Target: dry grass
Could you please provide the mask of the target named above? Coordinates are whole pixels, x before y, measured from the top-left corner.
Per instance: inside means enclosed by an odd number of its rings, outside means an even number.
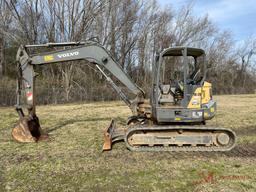
[[[11,128],[16,124],[17,116],[13,108],[0,108],[0,191],[200,191],[204,192],[217,191],[251,191],[256,192],[256,95],[238,95],[236,96],[218,96],[214,98],[218,101],[218,116],[208,124],[229,127],[235,130],[238,136],[238,145],[233,151],[226,153],[174,153],[164,152],[150,153],[146,152],[138,153],[128,151],[123,143],[117,143],[112,151],[105,153],[101,152],[103,130],[107,127],[111,119],[115,118],[120,125],[124,125],[130,113],[128,108],[120,102],[97,103],[42,106],[38,107],[38,113],[43,129],[50,134],[51,141],[32,144],[22,144],[14,142],[10,135]]]

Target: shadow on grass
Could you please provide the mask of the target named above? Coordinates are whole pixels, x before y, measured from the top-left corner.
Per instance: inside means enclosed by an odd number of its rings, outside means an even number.
[[[255,135],[256,137],[256,124],[255,126],[243,127],[242,127],[238,129],[234,130],[237,136],[250,136]]]
[[[156,158],[161,159],[165,158],[172,159],[180,160],[199,159],[217,159],[221,157],[226,157],[248,159],[250,158],[251,160],[256,161],[256,142],[252,143],[241,143],[236,145],[232,150],[223,152],[209,151],[201,152],[197,151],[185,152],[180,151],[180,152],[153,152],[132,152],[135,153],[144,153],[148,156],[152,156],[152,158]],[[119,145],[119,142],[118,142],[113,145]],[[124,148],[123,150],[129,150]]]
[[[63,127],[67,125],[76,123],[81,122],[92,122],[105,121],[109,121],[109,125],[111,123],[110,118],[100,118],[96,117],[98,118],[93,118],[77,119],[70,119],[63,122],[60,122],[58,126],[53,127],[49,129],[47,129],[47,133],[49,133],[62,128]],[[126,119],[118,117],[118,118],[113,119],[118,123],[124,124],[126,123]]]
[[[243,144],[238,144],[234,149],[228,152],[224,152],[225,156],[232,157],[249,158],[253,157],[256,161],[256,143],[241,143]]]
[[[86,118],[84,119],[70,119],[63,122],[60,122],[58,126],[53,127],[47,130],[47,133],[49,133],[59,129],[62,128],[67,125],[76,123],[81,122],[92,122],[103,121],[107,121],[111,119],[107,118]]]
[[[201,158],[205,159],[210,158],[208,159],[214,158],[212,159],[217,159],[220,157],[242,158],[246,159],[251,158],[255,160],[256,162],[256,143],[253,143],[249,144],[239,144],[232,149],[233,150],[222,152],[184,152],[186,153],[178,152],[175,155],[176,160],[177,159],[184,159],[193,157],[196,158]]]

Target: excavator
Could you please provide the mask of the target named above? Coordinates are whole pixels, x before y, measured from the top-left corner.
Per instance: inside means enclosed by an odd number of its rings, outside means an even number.
[[[109,84],[131,110],[132,116],[127,119],[127,126],[121,129],[116,127],[114,119],[104,133],[104,138],[103,151],[111,150],[114,143],[118,141],[124,141],[128,149],[132,151],[226,151],[230,150],[235,146],[236,136],[234,132],[227,128],[206,126],[206,121],[212,119],[216,113],[216,103],[212,97],[212,84],[206,81],[207,68],[204,50],[197,48],[179,46],[167,48],[156,56],[152,71],[152,85],[149,98],[146,98],[145,92],[138,86],[131,79],[118,63],[104,47],[97,42],[91,41],[79,42],[51,43],[36,45],[21,45],[18,50],[16,58],[18,66],[17,95],[17,103],[15,107],[19,117],[19,123],[12,131],[12,135],[15,140],[21,142],[37,142],[48,138],[47,134],[42,131],[40,124],[39,119],[36,113],[35,82],[36,78],[35,67],[39,65],[43,65],[73,61],[84,60],[95,66],[104,77]],[[30,54],[31,48],[36,49],[37,47],[51,50],[55,47],[55,51],[50,51],[37,54]],[[115,81],[118,81],[132,93],[128,95]],[[26,115],[23,109],[28,110]]]

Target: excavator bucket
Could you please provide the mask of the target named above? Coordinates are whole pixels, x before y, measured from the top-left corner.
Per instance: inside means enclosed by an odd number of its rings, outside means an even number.
[[[12,135],[15,140],[19,142],[27,142],[25,143],[32,142],[36,142],[40,140],[45,140],[49,137],[48,136],[47,134],[43,134],[40,126],[39,121],[37,117],[30,118],[26,117],[22,117],[24,118],[21,118],[19,123],[18,124],[12,131]]]
[[[116,129],[116,125],[114,120],[112,120],[109,127],[105,130],[104,135],[104,140],[103,149],[101,150],[106,151],[108,151],[112,149],[112,145],[114,142],[124,140],[125,133],[124,130],[118,130]]]

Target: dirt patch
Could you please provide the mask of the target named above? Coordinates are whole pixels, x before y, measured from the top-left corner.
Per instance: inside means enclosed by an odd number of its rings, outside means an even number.
[[[226,155],[224,156],[230,157],[234,157],[247,158],[251,158],[251,157],[255,158],[255,162],[256,160],[256,143],[244,143],[246,144],[241,144],[237,145],[234,149],[228,152],[224,153]]]

